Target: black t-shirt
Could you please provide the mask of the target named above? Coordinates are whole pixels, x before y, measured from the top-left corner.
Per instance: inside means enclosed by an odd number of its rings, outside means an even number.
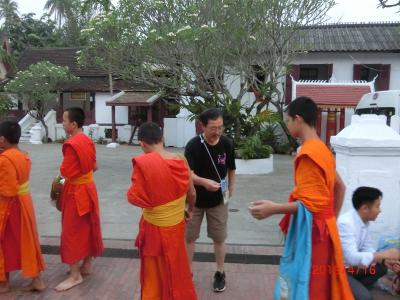
[[[188,142],[185,148],[185,156],[191,169],[198,176],[220,182],[218,176],[207,151],[199,136],[196,136]],[[228,169],[232,170],[236,170],[234,155],[234,149],[232,141],[228,138],[224,136],[221,136],[219,142],[215,145],[209,145],[204,141],[205,145],[207,146],[217,168],[221,178],[226,178]],[[221,189],[215,192],[207,191],[204,187],[196,185],[196,207],[203,208],[210,208],[219,205],[223,199]]]

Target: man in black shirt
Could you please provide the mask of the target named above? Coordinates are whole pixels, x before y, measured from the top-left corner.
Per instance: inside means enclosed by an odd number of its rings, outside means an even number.
[[[191,139],[187,144],[185,150],[185,155],[192,172],[193,180],[196,190],[196,202],[192,218],[187,224],[186,233],[187,250],[190,262],[192,262],[195,247],[194,243],[198,239],[201,225],[204,214],[206,215],[207,221],[207,230],[208,236],[213,240],[216,259],[217,270],[214,276],[214,282],[213,287],[215,292],[221,292],[225,290],[225,275],[224,270],[225,248],[225,240],[227,236],[227,231],[228,205],[224,201],[223,193],[226,189],[229,197],[233,196],[235,173],[235,169],[234,150],[232,141],[222,134],[223,130],[223,123],[222,112],[218,109],[212,108],[201,113],[199,117],[204,133]]]

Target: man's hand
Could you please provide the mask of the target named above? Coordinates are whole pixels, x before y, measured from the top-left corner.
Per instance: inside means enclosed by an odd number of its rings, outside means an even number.
[[[192,210],[188,209],[185,209],[184,214],[185,221],[188,222],[192,219],[193,214]]]
[[[400,260],[394,260],[386,259],[385,262],[386,267],[392,270],[397,273],[400,273]]]
[[[209,179],[204,179],[203,184],[203,186],[206,190],[214,192],[219,190],[220,188],[220,183],[217,182],[213,180]]]
[[[400,260],[400,249],[392,248],[393,249],[389,249],[385,251],[383,251],[383,252],[385,256],[385,259]]]
[[[255,218],[259,220],[264,219],[271,216],[271,215],[275,214],[275,210],[276,204],[273,202],[269,200],[259,200],[251,203],[248,209],[249,209],[250,214]]]
[[[395,273],[400,274],[400,260],[396,263],[394,263],[392,268],[394,272],[397,272]]]
[[[380,262],[384,260],[400,260],[400,249],[392,248],[387,250],[376,252],[374,254],[374,261],[376,262]]]

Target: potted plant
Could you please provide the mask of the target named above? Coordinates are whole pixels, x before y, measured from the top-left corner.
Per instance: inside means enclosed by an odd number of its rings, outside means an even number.
[[[269,145],[264,145],[258,133],[254,135],[246,138],[239,144],[239,146],[235,152],[236,158],[235,160],[236,164],[236,174],[267,174],[273,171],[273,148]]]

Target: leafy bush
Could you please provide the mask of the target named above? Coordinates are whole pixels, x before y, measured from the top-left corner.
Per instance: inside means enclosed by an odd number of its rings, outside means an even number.
[[[288,154],[290,151],[290,144],[282,139],[282,134],[280,134],[277,130],[279,123],[268,123],[267,125],[262,128],[259,132],[260,137],[262,144],[269,145],[273,148],[273,153],[282,154]]]
[[[0,117],[6,116],[11,108],[13,108],[14,105],[11,99],[8,95],[4,93],[0,93]]]
[[[269,145],[264,145],[261,140],[260,136],[257,134],[250,137],[243,139],[243,140],[239,145],[238,149],[236,151],[236,157],[242,159],[246,160],[251,159],[258,159],[269,158],[273,151],[272,147]]]

